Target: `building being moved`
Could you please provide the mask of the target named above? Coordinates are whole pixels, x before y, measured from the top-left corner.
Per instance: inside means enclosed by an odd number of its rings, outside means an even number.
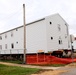
[[[76,37],[75,36],[71,34],[70,36],[71,40],[71,45],[74,50],[75,53],[76,51]]]
[[[33,22],[26,24],[26,51],[27,55],[31,55],[36,54],[40,52],[42,52],[46,54],[48,54],[50,52],[65,50],[69,50],[71,48],[70,45],[70,39],[69,34],[68,25],[64,19],[58,14],[53,14],[55,15],[48,16],[46,17]],[[8,55],[10,54],[15,55],[20,54],[18,55],[23,55],[24,53],[24,36],[23,32],[24,34],[23,26],[22,26],[15,28],[5,32],[1,33],[0,34],[0,54],[3,55]]]

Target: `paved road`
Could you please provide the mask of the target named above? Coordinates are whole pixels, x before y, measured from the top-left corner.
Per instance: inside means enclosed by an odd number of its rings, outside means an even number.
[[[76,68],[71,68],[67,70],[69,71],[61,74],[59,75],[76,75]]]
[[[64,68],[60,68],[60,70],[66,70],[66,72],[64,72],[58,75],[76,75],[76,67],[62,67]]]

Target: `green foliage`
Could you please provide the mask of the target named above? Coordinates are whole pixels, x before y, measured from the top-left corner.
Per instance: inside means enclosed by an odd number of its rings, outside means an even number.
[[[0,64],[0,75],[29,75],[35,73],[39,71],[39,69],[31,68],[25,68],[21,67],[9,66],[4,65]]]

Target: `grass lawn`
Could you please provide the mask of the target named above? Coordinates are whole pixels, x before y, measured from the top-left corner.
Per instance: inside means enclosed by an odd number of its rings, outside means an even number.
[[[34,73],[36,73],[40,71],[39,69],[31,68],[25,68],[21,67],[9,66],[4,65],[0,64],[0,75],[30,75]]]
[[[36,66],[42,66],[53,67],[60,67],[68,65],[66,64],[43,64],[39,65],[35,64],[37,65],[33,64]]]
[[[57,67],[65,66],[65,64],[50,64],[48,65],[45,66]]]
[[[22,64],[23,62],[19,60],[0,60],[2,62],[7,62],[11,63]]]

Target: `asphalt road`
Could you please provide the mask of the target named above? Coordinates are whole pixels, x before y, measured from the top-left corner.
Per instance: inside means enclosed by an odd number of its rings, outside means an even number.
[[[69,71],[61,74],[62,75],[76,75],[76,68],[72,68],[68,70]]]
[[[76,67],[65,67],[60,69],[65,70],[68,72],[64,72],[58,75],[76,75]]]

